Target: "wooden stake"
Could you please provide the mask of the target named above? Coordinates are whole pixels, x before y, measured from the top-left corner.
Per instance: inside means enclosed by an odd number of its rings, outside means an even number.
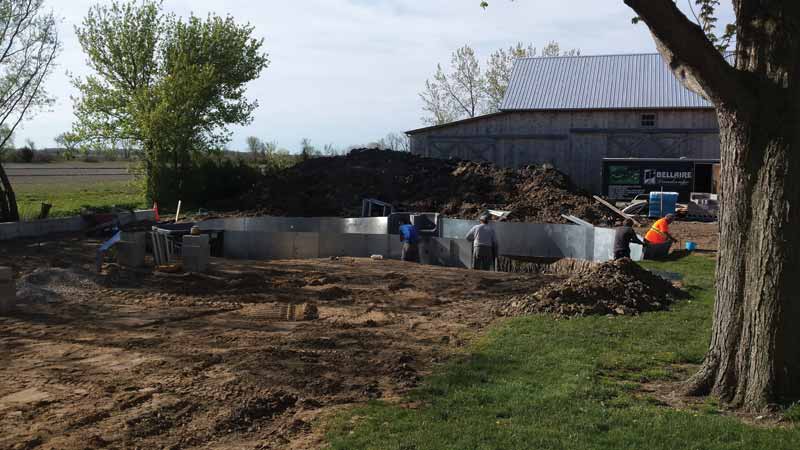
[[[621,211],[613,205],[596,195],[594,195],[593,198],[617,214],[626,219],[630,219],[638,226],[642,226],[639,222],[631,216],[629,216]]]

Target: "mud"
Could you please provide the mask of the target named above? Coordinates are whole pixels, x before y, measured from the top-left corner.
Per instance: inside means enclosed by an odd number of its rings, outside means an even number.
[[[577,190],[567,176],[554,169],[541,166],[529,166],[516,170],[502,169],[487,163],[426,158],[406,153],[364,149],[353,151],[345,156],[314,158],[298,164],[276,175],[264,179],[256,189],[246,197],[254,214],[297,216],[329,216],[352,217],[360,216],[362,199],[368,196],[393,204],[399,211],[438,212],[450,217],[473,218],[487,209],[511,210],[508,220],[515,221],[550,223],[566,223],[560,214],[573,214],[595,224],[613,223],[615,217],[586,193]]]
[[[41,296],[0,321],[0,448],[82,449],[87,448],[313,448],[321,444],[315,420],[343,407],[378,398],[393,400],[414,387],[433,366],[455,355],[495,318],[493,307],[509,297],[534,292],[562,278],[552,275],[481,273],[383,260],[355,259],[258,262],[230,262],[214,259],[208,275],[165,274],[124,270],[108,264],[100,276],[91,272],[96,241],[64,239],[44,242],[14,241],[0,248],[0,265],[13,265],[18,283]]]

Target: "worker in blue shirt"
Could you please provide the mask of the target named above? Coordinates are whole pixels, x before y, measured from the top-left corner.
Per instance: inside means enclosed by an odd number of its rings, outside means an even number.
[[[413,224],[409,224],[406,220],[401,219],[399,229],[400,239],[403,244],[401,259],[402,261],[415,262],[419,262],[419,250],[418,246],[419,236],[417,228]]]

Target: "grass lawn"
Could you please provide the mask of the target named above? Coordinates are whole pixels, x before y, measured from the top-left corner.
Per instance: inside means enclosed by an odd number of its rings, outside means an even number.
[[[800,427],[764,428],[742,424],[737,419],[721,415],[713,399],[684,412],[668,408],[639,391],[641,382],[683,379],[687,376],[677,366],[701,363],[709,338],[713,296],[714,259],[703,256],[692,256],[676,261],[646,264],[647,268],[683,273],[684,282],[694,298],[674,306],[671,312],[648,313],[637,317],[593,317],[559,321],[541,316],[517,318],[497,326],[471,348],[469,355],[443,366],[407,399],[424,405],[414,409],[378,401],[337,416],[329,425],[327,439],[333,449],[610,449],[800,449]]]
[[[54,205],[50,212],[50,217],[66,216],[79,214],[81,207],[108,208],[112,206],[131,208],[137,208],[144,207],[144,198],[129,181],[87,181],[82,183],[44,184],[19,184],[15,186],[20,214],[23,220],[35,218],[39,214],[41,202],[46,202]]]

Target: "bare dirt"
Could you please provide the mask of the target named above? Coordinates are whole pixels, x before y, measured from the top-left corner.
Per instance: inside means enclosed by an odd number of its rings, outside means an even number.
[[[583,266],[563,282],[547,285],[535,293],[512,297],[494,308],[498,315],[511,316],[544,313],[567,317],[604,314],[635,315],[642,312],[663,310],[676,300],[688,296],[683,291],[674,286],[668,281],[644,269],[629,259],[625,259]]]
[[[110,264],[100,276],[90,273],[97,242],[74,238],[40,242],[20,241],[2,243],[0,264],[14,267],[22,299],[29,303],[0,321],[0,448],[25,449],[144,448],[210,448],[221,449],[312,448],[320,445],[315,420],[339,408],[377,398],[394,399],[410,389],[437,364],[454,355],[494,318],[493,307],[508,297],[533,292],[562,278],[554,275],[483,273],[389,261],[353,259],[258,262],[214,261],[209,275],[162,274],[126,271]]]
[[[518,170],[502,169],[487,163],[427,158],[400,152],[363,149],[353,151],[345,156],[315,158],[302,162],[271,177],[266,177],[253,193],[247,195],[251,209],[259,214],[295,216],[329,216],[360,217],[362,198],[369,197],[391,203],[399,211],[438,212],[446,216],[464,218],[474,218],[487,209],[511,210],[510,221],[550,223],[565,223],[560,214],[573,214],[595,224],[612,224],[615,218],[612,213],[600,205],[589,195],[576,189],[567,176],[555,169],[541,166],[527,166]]]

